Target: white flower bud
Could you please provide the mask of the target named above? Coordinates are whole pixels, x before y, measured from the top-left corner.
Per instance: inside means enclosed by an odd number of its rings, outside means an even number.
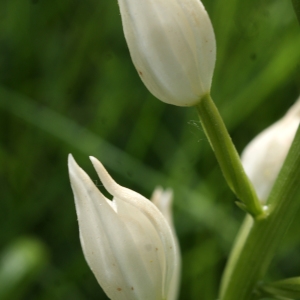
[[[300,97],[295,104],[291,107],[284,117],[263,131],[250,142],[244,150],[242,154],[242,162],[246,172],[253,184],[260,199],[264,203],[267,199],[277,177],[289,150],[300,122]]]
[[[133,62],[143,82],[152,94],[162,101],[171,104],[179,106],[191,106],[197,104],[205,94],[210,93],[211,84],[216,56],[216,45],[214,33],[210,19],[201,1],[197,0],[118,0],[121,13],[124,32]]]
[[[154,204],[139,194],[119,185],[113,180],[99,161],[93,157],[90,158],[103,185],[113,197],[112,201],[104,197],[89,177],[77,164],[70,154],[69,159],[69,171],[71,183],[75,199],[76,211],[78,216],[81,245],[87,262],[99,283],[109,298],[115,300],[157,300],[168,299],[176,265],[178,253],[172,232],[165,218]]]
[[[179,253],[180,249],[173,222],[172,206],[173,198],[173,191],[170,189],[163,190],[161,187],[157,187],[154,191],[152,195],[151,200],[158,208],[162,213],[169,224],[172,230],[178,252]],[[168,300],[177,300],[178,296],[180,284],[181,262],[181,258],[180,254],[177,255],[177,260],[173,278],[172,278],[170,291]]]

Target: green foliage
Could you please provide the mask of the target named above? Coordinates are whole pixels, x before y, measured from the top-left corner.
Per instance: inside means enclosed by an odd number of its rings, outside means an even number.
[[[97,177],[86,155],[92,155],[101,160],[119,183],[149,197],[156,185],[175,188],[175,221],[182,249],[183,261],[181,300],[216,300],[220,278],[233,241],[244,214],[233,204],[234,196],[227,186],[198,121],[196,109],[174,107],[160,102],[150,95],[141,82],[131,62],[123,35],[117,1],[93,0],[80,1],[2,0],[0,4],[0,173],[1,182],[0,241],[4,251],[11,251],[10,258],[16,252],[10,246],[31,235],[37,248],[32,265],[23,273],[21,281],[11,276],[7,299],[76,299],[107,299],[86,264],[80,247],[74,203],[67,172],[67,154],[72,152],[79,163],[96,181]],[[222,0],[206,1],[204,3],[211,17],[215,30],[218,49],[217,63],[213,82],[212,93],[239,152],[256,134],[279,118],[298,97],[300,89],[300,31],[291,3],[283,0],[253,1]],[[268,275],[273,280],[299,275],[300,265],[299,251],[300,243],[298,231],[300,218],[296,218],[285,238]],[[0,274],[5,269],[1,263]],[[1,294],[4,288],[0,284]]]
[[[47,260],[47,256],[44,245],[39,241],[35,239],[27,237],[23,237],[16,240],[1,253],[0,260],[0,295],[1,299],[19,299],[25,292],[24,290],[29,286],[27,282],[36,278],[45,266]]]
[[[300,297],[300,277],[293,277],[295,278],[290,278],[278,281],[268,284],[262,286],[261,289],[264,292],[270,295],[273,295],[279,297],[284,297],[287,299],[299,299]]]
[[[258,219],[253,223],[253,219],[247,216],[237,239],[228,264],[222,280],[221,295],[221,299],[241,299],[245,300],[256,299],[255,294],[251,292],[264,277],[269,266],[293,220],[297,217],[300,209],[300,202],[295,198],[299,192],[300,164],[300,127],[299,127],[286,159],[281,169],[267,202],[269,213],[266,218]]]
[[[300,25],[300,1],[298,0],[292,0],[293,5],[295,12],[296,15],[298,19]]]

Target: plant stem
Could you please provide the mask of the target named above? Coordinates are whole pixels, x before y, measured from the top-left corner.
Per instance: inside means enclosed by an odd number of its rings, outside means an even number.
[[[220,293],[220,300],[231,300],[235,299],[244,300],[251,300],[256,299],[255,288],[257,284],[263,277],[268,267],[290,224],[300,210],[300,201],[294,197],[299,188],[300,174],[300,131],[299,128],[288,155],[268,199],[269,214],[266,218],[253,220],[248,215],[238,236],[230,258],[223,276]]]
[[[265,214],[252,185],[244,171],[238,154],[225,126],[225,125],[210,95],[205,95],[197,106],[198,112],[202,126],[211,145],[214,151],[225,178],[229,186],[237,196],[243,203],[237,203],[240,207],[251,214],[255,218],[263,218]]]

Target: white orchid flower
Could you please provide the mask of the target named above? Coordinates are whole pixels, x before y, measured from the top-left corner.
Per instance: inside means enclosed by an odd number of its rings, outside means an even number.
[[[209,17],[201,1],[197,0],[118,0],[120,9],[125,37],[128,45],[132,60],[143,82],[152,94],[163,102],[179,106],[191,106],[197,104],[203,96],[210,93],[211,84],[216,57],[216,43],[213,28]]]
[[[162,214],[156,206],[138,193],[118,185],[110,176],[100,162],[95,157],[90,157],[103,185],[113,197],[112,201],[104,197],[89,177],[77,164],[70,154],[69,159],[69,173],[74,196],[79,225],[80,239],[85,258],[99,283],[109,298],[115,300],[170,300],[169,295],[178,257],[178,253],[171,228]]]
[[[260,199],[264,204],[267,199],[273,186],[289,150],[300,122],[300,97],[296,102],[281,119],[263,131],[257,136],[247,145],[242,154],[242,162],[246,172],[253,184]]]

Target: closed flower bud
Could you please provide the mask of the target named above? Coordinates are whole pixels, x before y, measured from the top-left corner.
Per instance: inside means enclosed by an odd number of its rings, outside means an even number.
[[[291,145],[300,122],[300,97],[295,104],[291,107],[284,117],[263,131],[249,143],[242,153],[242,162],[246,172],[253,184],[260,199],[264,202],[266,201],[282,166]]]
[[[120,186],[113,180],[99,161],[93,157],[90,158],[103,185],[113,197],[112,201],[106,198],[97,188],[91,179],[76,163],[70,154],[69,159],[69,173],[74,196],[79,225],[80,239],[85,258],[99,283],[109,298],[115,300],[142,300],[160,300],[169,299],[171,284],[178,259],[178,254],[172,231],[165,218],[156,206],[138,193]]]
[[[201,1],[197,0],[118,0],[121,13],[124,32],[133,62],[143,82],[152,94],[163,102],[179,106],[191,106],[197,104],[203,96],[210,93],[211,84],[216,56],[216,45],[214,33],[210,19]]]

